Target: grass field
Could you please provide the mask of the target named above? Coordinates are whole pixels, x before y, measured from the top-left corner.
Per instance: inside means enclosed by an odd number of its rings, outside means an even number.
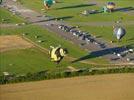
[[[134,75],[132,74],[112,74],[110,75],[101,75],[81,77],[70,78],[64,79],[52,80],[36,82],[25,83],[17,84],[13,84],[0,86],[1,90],[0,92],[1,96],[1,100],[38,100],[36,99],[41,100],[45,99],[48,100],[85,100],[85,98],[89,100],[89,99],[94,100],[133,100],[134,98],[133,92],[134,93],[133,85],[130,84],[134,84]]]
[[[40,71],[48,69],[55,68],[54,65],[55,67],[54,63],[51,62],[48,58],[49,58],[48,55],[45,54],[41,52],[38,49],[34,48],[30,48],[32,49],[16,50],[5,52],[0,55],[1,57],[1,68],[0,72],[2,73],[4,71],[10,72],[16,74],[24,74],[29,72],[33,72],[31,73],[38,71]]]
[[[63,72],[66,74],[71,75],[67,68],[77,69],[78,68],[89,68],[88,70],[80,72],[78,70],[79,75],[85,75],[86,72],[95,72],[95,70],[97,74],[104,74],[104,72],[98,71],[94,68],[99,67],[104,68],[103,64],[110,65],[105,68],[112,68],[116,65],[111,66],[112,62],[101,56],[88,55],[90,51],[84,50],[77,45],[69,41],[64,39],[57,34],[37,25],[28,23],[22,18],[20,16],[14,15],[5,9],[0,7],[0,25],[5,27],[1,27],[0,32],[0,37],[11,36],[9,37],[16,36],[21,40],[17,40],[17,38],[0,38],[0,54],[0,75],[5,84],[8,80],[20,82],[18,81],[25,78],[24,76],[28,77],[30,74],[32,79],[35,74],[40,79],[45,79],[45,77],[53,77],[52,73],[55,75],[54,78],[57,76],[63,75],[63,73],[59,74],[56,72]],[[0,85],[0,100],[63,100],[100,100],[134,100],[134,90],[132,84],[134,84],[134,74],[132,73],[122,74],[99,75],[89,76],[75,77],[73,78],[59,79],[42,81],[25,83],[13,84]],[[118,11],[111,13],[100,13],[87,16],[80,15],[80,12],[86,10],[94,10],[92,9],[100,10],[108,1],[112,1],[116,3],[116,8],[134,7],[134,3],[133,0],[57,0],[61,3],[57,3],[51,7],[51,10],[46,11],[42,11],[43,7],[43,0],[16,0],[28,8],[39,12],[46,15],[58,18],[62,18],[67,24],[74,26],[79,25],[81,30],[89,32],[92,35],[98,37],[107,42],[115,41],[113,45],[122,46],[126,45],[130,46],[134,49],[134,16],[133,11]],[[51,62],[48,52],[50,46],[57,46],[60,45],[68,49],[69,53],[61,62],[62,63],[58,64]],[[121,18],[123,19],[121,25],[126,28],[127,32],[126,36],[118,43],[116,39],[113,35],[113,30],[112,28],[116,21],[117,21]],[[73,61],[86,55],[90,56],[84,58],[91,58],[89,59],[74,63],[70,63]],[[9,74],[15,74],[15,76],[11,77],[2,76],[4,72],[9,72]],[[47,76],[43,74],[48,69],[48,76]],[[116,72],[116,70],[110,70],[105,72],[111,72]],[[27,23],[24,25],[16,25],[20,23]],[[74,72],[71,76],[78,74]],[[11,27],[7,25],[13,25],[15,26]],[[94,3],[97,3],[97,5],[92,5]],[[93,70],[89,69],[93,66]],[[119,73],[123,72],[119,69]],[[122,68],[124,69],[127,73],[127,69]],[[34,73],[33,76],[29,73]],[[100,25],[104,23],[106,25]],[[87,4],[92,4],[88,6]],[[116,67],[118,70],[118,65]],[[127,68],[126,66],[122,64],[124,66]]]
[[[56,68],[56,67],[55,63],[51,62],[49,56],[47,51],[47,53],[43,53],[37,48],[30,48],[32,49],[14,50],[8,51],[0,53],[0,74],[5,71],[17,74],[24,74],[30,72],[36,72],[38,71],[50,69],[51,70]],[[88,52],[81,49],[70,42],[61,38],[54,33],[48,31],[38,26],[34,25],[24,25],[26,26],[14,27],[9,27],[1,28],[0,35],[2,36],[11,35],[17,35],[22,36],[23,34],[27,34],[24,36],[28,38],[31,40],[35,43],[47,49],[52,45],[53,46],[61,45],[64,47],[68,48],[70,52],[69,51],[69,56],[76,57],[80,57],[87,54]],[[90,67],[90,65],[88,64],[80,64],[82,63],[71,64],[70,61],[72,61],[67,59],[62,61],[60,65],[58,65],[58,67],[63,68],[69,66],[79,67],[81,66]],[[89,61],[93,62],[97,62],[100,63],[100,61],[104,63],[108,63],[108,61],[104,59],[100,58],[94,58]],[[22,21],[23,19],[19,17],[15,16],[11,19],[15,20],[9,23],[17,23]],[[4,17],[8,16],[5,14],[7,12],[3,12],[2,15]],[[39,43],[37,42],[40,40],[45,41],[41,43]],[[35,36],[39,36],[39,38],[35,38]],[[6,11],[10,14],[12,14],[8,12],[9,11]],[[7,10],[2,9],[5,11]],[[16,19],[17,18],[19,19]]]
[[[38,49],[34,49],[34,48],[32,49],[10,51],[4,52],[0,54],[1,60],[1,64],[0,62],[1,68],[1,74],[4,70],[5,71],[16,73],[26,73],[30,71],[34,72],[42,70],[51,69],[57,68],[56,67],[55,63],[51,62],[47,51],[47,53],[43,53]],[[53,45],[56,46],[60,44],[64,47],[68,48],[69,50],[69,56],[77,58],[87,54],[89,52],[80,49],[79,47],[59,37],[55,35],[57,34],[49,32],[48,31],[43,29],[40,27],[32,25],[27,25],[29,26],[23,26],[19,28],[5,28],[1,29],[1,36],[6,35],[21,35],[25,33],[27,33],[26,37],[30,39],[39,45],[47,49],[49,49],[49,46]],[[60,65],[57,66],[61,67],[65,67],[70,66],[78,67],[82,66],[89,67],[91,66],[88,64],[82,64],[78,62],[79,63],[71,64],[70,61],[72,60],[68,59],[65,59],[67,60],[63,60]],[[87,61],[89,61],[97,63],[107,63],[109,62],[105,59],[101,58],[94,58]],[[36,41],[41,40],[45,41],[43,43],[39,43]],[[36,35],[41,36],[40,38],[36,39],[35,37]],[[21,70],[17,68],[22,68]],[[11,67],[10,64],[13,64]],[[31,70],[32,69],[34,70]]]
[[[86,16],[84,16],[80,15],[80,12],[85,10],[89,10],[96,9],[98,10],[109,1],[112,1],[110,0],[83,0],[78,0],[74,1],[70,0],[58,0],[62,3],[58,3],[52,6],[51,10],[50,10],[43,14],[46,14],[50,16],[62,18],[63,16],[64,21],[68,22],[70,24],[74,25],[78,25],[82,26],[81,28],[82,29],[89,32],[94,35],[101,36],[106,40],[111,41],[111,40],[115,41],[116,39],[117,38],[113,37],[113,30],[112,28],[114,24],[106,27],[102,27],[102,25],[98,26],[92,26],[85,25],[83,26],[81,24],[74,24],[77,22],[83,22],[87,24],[91,22],[95,23],[96,22],[107,22],[111,23],[117,21],[122,17],[123,20],[122,21],[123,26],[126,28],[127,32],[127,34],[125,38],[119,43],[116,42],[116,44],[123,45],[130,45],[134,46],[134,41],[133,41],[134,36],[133,32],[134,26],[132,25],[126,25],[124,24],[133,21],[134,21],[134,17],[133,12],[129,11],[127,12],[119,11],[112,13],[103,13]],[[43,4],[41,0],[40,1],[32,0],[19,0],[22,4],[39,12],[43,13],[41,10],[43,7],[44,9]],[[132,0],[111,0],[116,3],[116,8],[122,8],[133,7],[134,3]],[[88,6],[85,4],[90,4],[91,3],[97,3],[97,5],[92,6]],[[35,2],[30,2],[33,1]],[[64,18],[65,17],[67,18]]]
[[[84,30],[82,31],[87,31],[93,35],[97,36],[101,36],[101,38],[109,42],[112,40],[116,41],[112,34],[113,34],[112,29],[112,25],[108,26],[100,27],[101,26],[83,25],[78,24],[75,22],[82,22],[86,23],[95,22],[112,22],[116,21],[121,17],[123,17],[123,22],[129,22],[134,21],[134,15],[129,12],[122,12],[118,11],[113,13],[108,13],[104,14],[104,13],[86,16],[82,16],[81,17],[80,12],[85,10],[88,9],[101,9],[101,5],[102,7],[106,2],[111,0],[97,0],[96,1],[92,0],[74,0],[76,1],[68,0],[58,0],[62,3],[58,3],[52,6],[52,9],[44,13],[40,10],[44,7],[43,6],[42,0],[17,0],[20,2],[25,6],[29,7],[29,8],[50,16],[57,17],[66,17],[64,21],[72,25],[81,25],[80,29]],[[43,53],[37,48],[30,48],[32,49],[19,50],[15,50],[1,53],[0,56],[2,60],[1,60],[0,64],[1,70],[1,74],[3,71],[7,71],[15,73],[21,73],[34,72],[46,69],[52,69],[56,68],[55,64],[51,62],[47,53]],[[23,25],[25,26],[15,27],[6,27],[1,29],[0,33],[1,37],[3,35],[19,35],[21,36],[25,34],[25,37],[29,39],[35,43],[47,49],[52,45],[53,46],[61,45],[69,49],[69,54],[68,56],[76,58],[78,58],[88,54],[90,52],[81,49],[77,46],[66,40],[65,40],[54,33],[35,25]],[[20,23],[25,22],[25,20],[15,15],[2,8],[0,11],[1,15],[0,18],[0,23]],[[134,29],[133,25],[124,25],[127,30],[127,35],[123,39],[122,41],[118,43],[116,42],[116,44],[121,45],[130,45],[134,47],[134,35],[133,33]],[[117,7],[132,7],[134,4],[131,0],[112,0],[113,1],[117,4]],[[67,67],[68,65],[76,67],[82,66],[86,66],[88,67],[91,65],[78,63],[74,64],[70,64],[70,60],[66,59],[58,66],[63,67]],[[88,59],[89,62],[94,62],[98,64],[102,64],[109,63],[107,60],[100,57],[96,58]],[[90,6],[85,5],[85,4],[90,3],[95,3],[93,2],[97,2],[98,5]],[[7,20],[3,22],[2,19],[7,19]],[[39,40],[44,41],[40,43],[39,44]],[[34,37],[39,36],[39,39]],[[17,69],[19,68],[23,68],[21,70]],[[13,66],[9,66],[12,65],[13,63]],[[25,59],[22,58],[24,57]]]
[[[1,30],[0,34],[3,35],[11,35],[16,34],[20,35],[27,34],[26,37],[27,37],[36,43],[48,49],[49,49],[51,45],[54,46],[62,45],[63,46],[70,49],[71,53],[70,51],[70,55],[72,55],[76,57],[79,57],[87,53],[85,52],[87,51],[82,50],[78,47],[72,44],[72,43],[65,40],[60,37],[54,33],[48,31],[38,26],[32,25],[26,25],[28,26],[23,26],[19,28],[5,28],[1,29]],[[39,40],[45,41],[41,43],[38,43],[38,39]],[[35,36],[40,36],[39,38],[35,38]]]
[[[110,26],[98,27],[100,26],[81,26],[81,29],[84,30],[85,30],[92,34],[96,36],[98,36],[104,39],[109,42],[112,41],[114,41],[114,43],[120,45],[121,46],[126,45],[130,45],[133,49],[134,47],[134,33],[133,35],[134,30],[134,26],[130,25],[126,26],[123,26],[127,29],[127,33],[123,39],[119,42],[117,40],[115,36],[113,36],[113,28]]]
[[[62,3],[58,3],[52,6],[51,10],[47,11],[47,14],[52,16],[59,17],[65,17],[69,16],[73,18],[67,19],[65,19],[65,21],[74,22],[87,22],[110,21],[115,21],[119,19],[121,17],[123,17],[124,21],[133,20],[133,15],[130,14],[130,15],[125,12],[122,12],[118,11],[114,13],[110,14],[108,13],[104,14],[104,13],[92,15],[86,16],[88,17],[84,16],[86,17],[80,15],[80,12],[85,10],[89,10],[96,9],[98,10],[102,8],[104,4],[105,5],[108,1],[112,1],[110,0],[83,0],[85,1],[81,0],[77,0],[75,1],[69,0],[60,0],[58,1]],[[45,7],[43,7],[43,2],[40,0],[41,1],[31,0],[19,0],[20,2],[26,6],[31,8],[33,9],[41,12],[41,9]],[[115,2],[118,8],[133,7],[134,3],[134,2],[131,1],[133,0],[111,0]],[[85,4],[94,4],[92,3],[97,3],[98,5],[89,6]]]
[[[26,22],[21,18],[19,17],[14,15],[10,12],[3,8],[0,8],[0,15],[1,13],[0,18],[0,24],[1,24],[5,23],[3,24],[11,23],[13,23],[11,24]],[[2,20],[3,18],[4,20],[5,21]]]

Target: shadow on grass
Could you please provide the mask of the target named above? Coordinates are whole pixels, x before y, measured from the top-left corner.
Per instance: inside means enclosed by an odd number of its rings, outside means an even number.
[[[102,50],[96,51],[94,51],[85,56],[84,56],[73,61],[71,62],[73,63],[85,60],[99,57],[104,56],[109,54],[113,54],[113,52],[120,53],[128,49],[124,47],[113,47],[115,48],[110,48]]]
[[[81,4],[77,5],[69,6],[58,8],[56,10],[64,9],[68,9],[77,8],[84,7],[93,6],[97,4]]]
[[[134,37],[130,37],[132,38],[127,39],[127,41],[131,41],[134,40]]]
[[[72,18],[74,17],[72,16],[65,16],[63,17],[57,17],[44,20],[34,21],[36,22],[31,22],[31,24],[36,23],[40,23],[49,21],[58,20],[62,20],[60,19],[65,20]]]
[[[114,12],[118,12],[119,11],[126,12],[134,10],[134,7],[123,7],[125,8],[120,8],[114,9],[113,13]],[[103,11],[97,10],[95,11],[89,11],[90,14],[94,14],[105,13]]]
[[[134,10],[134,7],[125,7],[123,8],[118,8],[114,10],[114,12],[119,11],[127,12],[130,11]]]

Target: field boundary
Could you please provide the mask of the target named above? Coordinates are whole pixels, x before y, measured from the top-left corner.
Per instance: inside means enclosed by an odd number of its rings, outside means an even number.
[[[0,52],[3,52],[17,49],[24,49],[33,47],[33,44],[32,44],[24,39],[18,35],[3,35],[5,36],[0,36]]]
[[[13,74],[9,75],[11,74],[7,75],[4,75],[0,76],[0,84],[7,84],[12,83],[25,82],[34,81],[45,80],[56,79],[63,78],[74,77],[79,76],[94,75],[110,74],[117,73],[134,73],[134,67],[130,67],[132,66],[128,67],[111,67],[105,68],[107,67],[99,68],[80,68],[75,70],[71,70],[65,69],[61,71],[62,70],[56,71],[51,71],[47,70],[39,72],[33,73],[28,73],[24,75],[11,75]]]

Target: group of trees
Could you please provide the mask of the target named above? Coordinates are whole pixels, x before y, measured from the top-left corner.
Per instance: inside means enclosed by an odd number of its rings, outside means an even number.
[[[106,74],[113,73],[134,73],[134,68],[132,67],[121,67],[117,68],[101,68],[103,69],[99,68],[88,68],[80,69],[76,71],[68,71],[70,70],[66,71],[68,70],[62,71],[49,71],[47,70],[35,73],[28,73],[25,75],[10,75],[6,76],[2,75],[0,77],[0,84],[16,83],[21,82],[34,81],[45,80],[54,79],[61,78],[72,77],[76,76],[89,75]]]

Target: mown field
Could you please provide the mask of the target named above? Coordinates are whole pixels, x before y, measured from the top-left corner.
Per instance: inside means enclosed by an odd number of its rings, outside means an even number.
[[[54,68],[56,68],[56,66],[63,67],[71,66],[71,65],[75,67],[84,66],[91,66],[87,64],[80,64],[79,62],[75,64],[71,64],[71,62],[72,60],[67,58],[60,63],[62,64],[56,65],[55,63],[51,62],[49,57],[48,52],[43,53],[37,48],[31,48],[33,49],[20,50],[16,50],[3,52],[0,54],[1,60],[1,72],[6,71],[21,73],[25,73],[29,71],[31,72],[49,69]],[[27,35],[26,37],[30,39],[39,45],[49,50],[49,48],[51,45],[56,46],[60,44],[61,45],[69,49],[69,52],[68,56],[76,58],[78,58],[82,56],[87,54],[88,52],[83,50],[71,43],[57,36],[53,33],[51,33],[37,26],[29,25],[31,26],[26,26],[19,28],[6,28],[1,29],[1,35],[18,35],[22,36],[22,34],[27,33]],[[108,61],[104,59],[100,58],[94,58],[89,60],[90,62],[101,63],[101,64],[108,63]],[[38,39],[36,39],[35,36],[37,35],[42,36]],[[45,41],[41,43],[36,42],[39,40]],[[13,66],[10,66],[10,64],[13,64]],[[17,68],[22,68],[21,70]],[[31,70],[32,69],[34,70]]]
[[[79,77],[63,79],[42,81],[37,82],[33,82],[16,84],[2,85],[0,86],[1,90],[0,92],[1,100],[44,100],[42,99],[51,100],[83,100],[87,99],[96,100],[133,100],[134,98],[133,92],[134,93],[133,85],[130,84],[134,84],[134,75],[132,74],[111,74],[109,75],[100,75]]]

